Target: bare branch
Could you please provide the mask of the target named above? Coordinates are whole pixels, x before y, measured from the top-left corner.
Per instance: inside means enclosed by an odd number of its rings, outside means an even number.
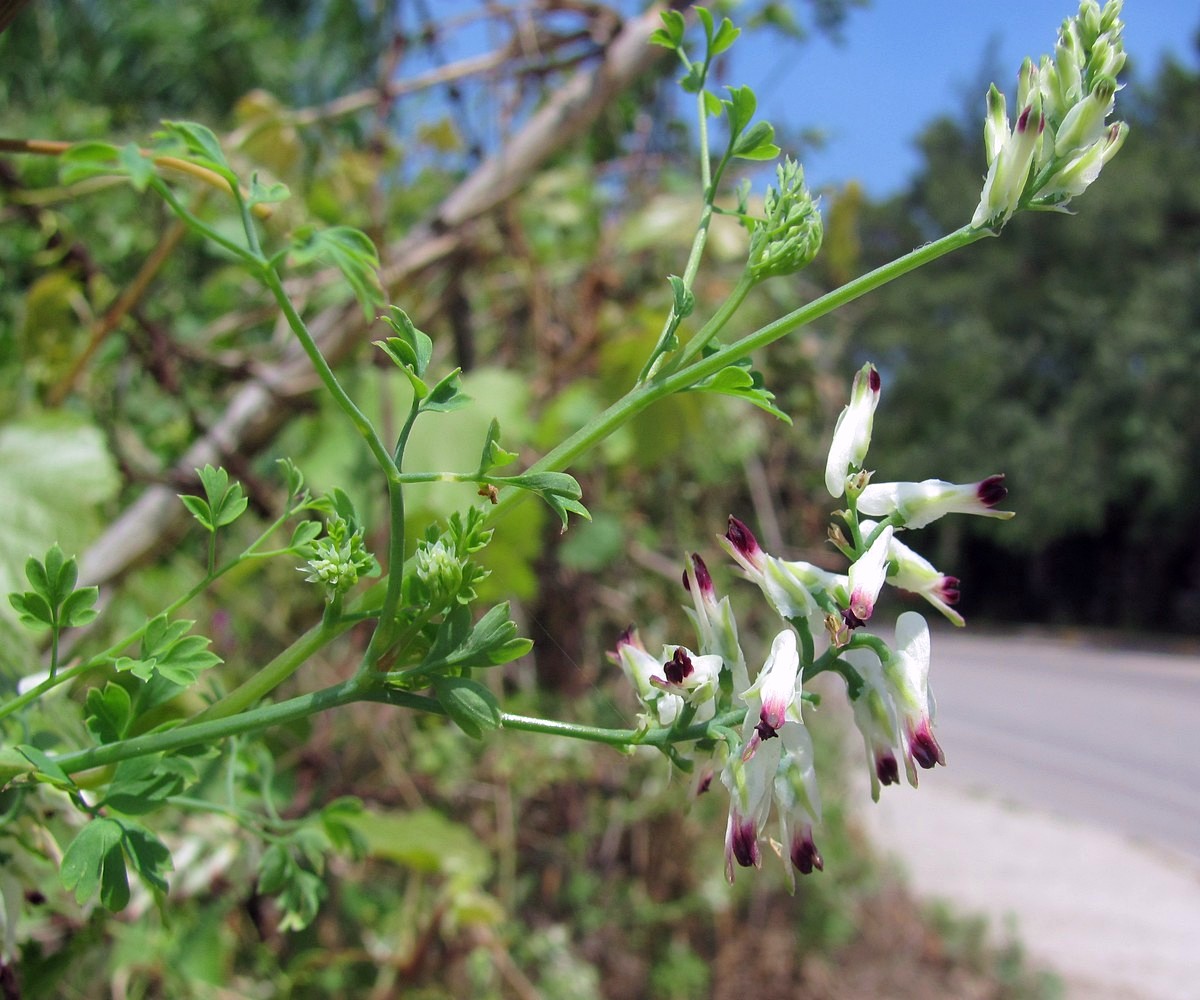
[[[647,44],[647,39],[659,22],[660,3],[623,25],[606,47],[597,66],[570,79],[512,138],[510,142],[463,181],[433,213],[428,221],[385,250],[384,286],[391,292],[462,245],[466,226],[526,185],[540,166],[592,125],[609,102],[657,61],[665,50]],[[199,466],[225,463],[231,455],[247,456],[264,449],[317,384],[300,349],[292,342],[276,364],[258,367],[255,377],[237,389],[220,421],[177,462],[168,480],[175,482],[190,481]],[[188,516],[172,488],[151,485],[80,558],[80,577],[90,584],[108,583],[157,553],[186,527]],[[329,362],[336,363],[363,340],[368,327],[354,302],[322,311],[309,326]]]

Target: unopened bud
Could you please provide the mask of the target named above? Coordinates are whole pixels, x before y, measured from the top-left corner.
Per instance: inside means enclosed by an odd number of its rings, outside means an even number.
[[[756,279],[793,273],[805,267],[816,255],[820,248],[823,235],[822,221],[816,202],[804,184],[803,167],[789,158],[777,167],[778,188],[768,188],[764,200],[765,219],[755,223],[751,235],[748,269]]]

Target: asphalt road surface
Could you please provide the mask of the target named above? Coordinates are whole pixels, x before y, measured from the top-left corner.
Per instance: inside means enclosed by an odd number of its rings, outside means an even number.
[[[1068,642],[1019,637],[1003,638],[937,633],[930,679],[938,702],[937,731],[951,764],[944,779],[1140,839],[1200,857],[1200,657],[1107,648],[1092,641]]]
[[[931,681],[938,703],[936,730],[950,766],[921,774],[921,789],[886,788],[880,805],[864,807],[864,821],[882,849],[897,856],[919,895],[991,917],[999,937],[1015,934],[1033,960],[1060,973],[1070,1000],[1200,1000],[1200,655],[1139,652],[1092,640],[1065,641],[1026,636],[1001,637],[935,633]]]

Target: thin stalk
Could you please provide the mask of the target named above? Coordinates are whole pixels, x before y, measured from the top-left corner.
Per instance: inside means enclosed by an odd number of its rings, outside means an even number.
[[[747,270],[722,304],[704,325],[685,345],[672,366],[673,371],[684,367],[701,354],[705,346],[715,338],[735,314],[749,293],[759,283]]]
[[[703,203],[698,224],[682,279],[684,288],[690,292],[700,267],[714,210],[714,203],[716,190],[711,171],[711,158],[703,87],[697,94],[698,141],[700,158],[701,188],[703,192]],[[639,383],[649,380],[659,371],[666,357],[668,339],[677,329],[682,317],[676,315],[673,306],[665,321],[654,350],[637,378]]]
[[[355,619],[342,618],[331,622],[324,619],[285,649],[243,683],[203,710],[181,727],[188,728],[237,715],[244,712],[290,677],[306,662],[321,649],[352,626]]]
[[[360,678],[374,675],[381,657],[391,644],[402,594],[404,554],[405,550],[405,516],[403,483],[389,477],[388,484],[389,515],[388,572],[385,596],[378,620],[356,675]]]
[[[990,230],[974,228],[968,225],[857,278],[684,368],[651,381],[637,384],[624,395],[533,464],[528,471],[561,471],[655,401],[688,388],[755,350],[760,349],[899,277],[952,252],[993,234]],[[497,513],[505,511],[517,501],[511,493],[492,509]]]
[[[54,762],[69,774],[138,757],[170,752],[201,744],[211,744],[230,737],[285,724],[362,699],[361,685],[355,681],[348,681],[276,704],[264,706],[232,716],[191,723],[163,732],[152,733],[112,743],[64,754],[54,758]]]
[[[733,727],[744,722],[745,708],[730,711],[705,722],[695,723],[678,731],[672,728],[656,728],[644,732],[628,729],[611,729],[581,725],[560,721],[505,713],[501,713],[501,728],[564,737],[623,748],[635,746],[650,746],[661,747],[705,738],[713,726]]]
[[[259,260],[261,277],[274,296],[294,334],[297,338],[319,377],[342,411],[347,415],[367,444],[377,463],[391,481],[398,475],[398,470],[390,452],[383,443],[369,419],[361,411],[341,385],[288,296],[274,267],[262,267]]]

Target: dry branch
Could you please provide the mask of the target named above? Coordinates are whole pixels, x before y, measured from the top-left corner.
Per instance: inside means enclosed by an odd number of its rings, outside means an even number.
[[[604,108],[662,55],[664,50],[647,44],[647,39],[659,22],[660,4],[626,22],[607,44],[595,68],[575,75],[495,153],[443,200],[427,222],[413,230],[381,254],[388,264],[382,276],[384,288],[392,292],[424,269],[448,256],[463,243],[465,226],[504,201],[530,181],[539,167],[593,124]],[[193,481],[196,467],[227,462],[232,455],[248,456],[262,450],[318,385],[299,347],[291,342],[276,363],[259,367],[254,377],[237,389],[221,419],[183,455],[167,478],[170,483]],[[150,559],[185,528],[189,517],[171,485],[152,485],[120,515],[80,559],[81,580],[91,584],[111,583],[137,564]],[[326,309],[309,324],[325,356],[335,364],[363,340],[368,328],[356,303]]]

